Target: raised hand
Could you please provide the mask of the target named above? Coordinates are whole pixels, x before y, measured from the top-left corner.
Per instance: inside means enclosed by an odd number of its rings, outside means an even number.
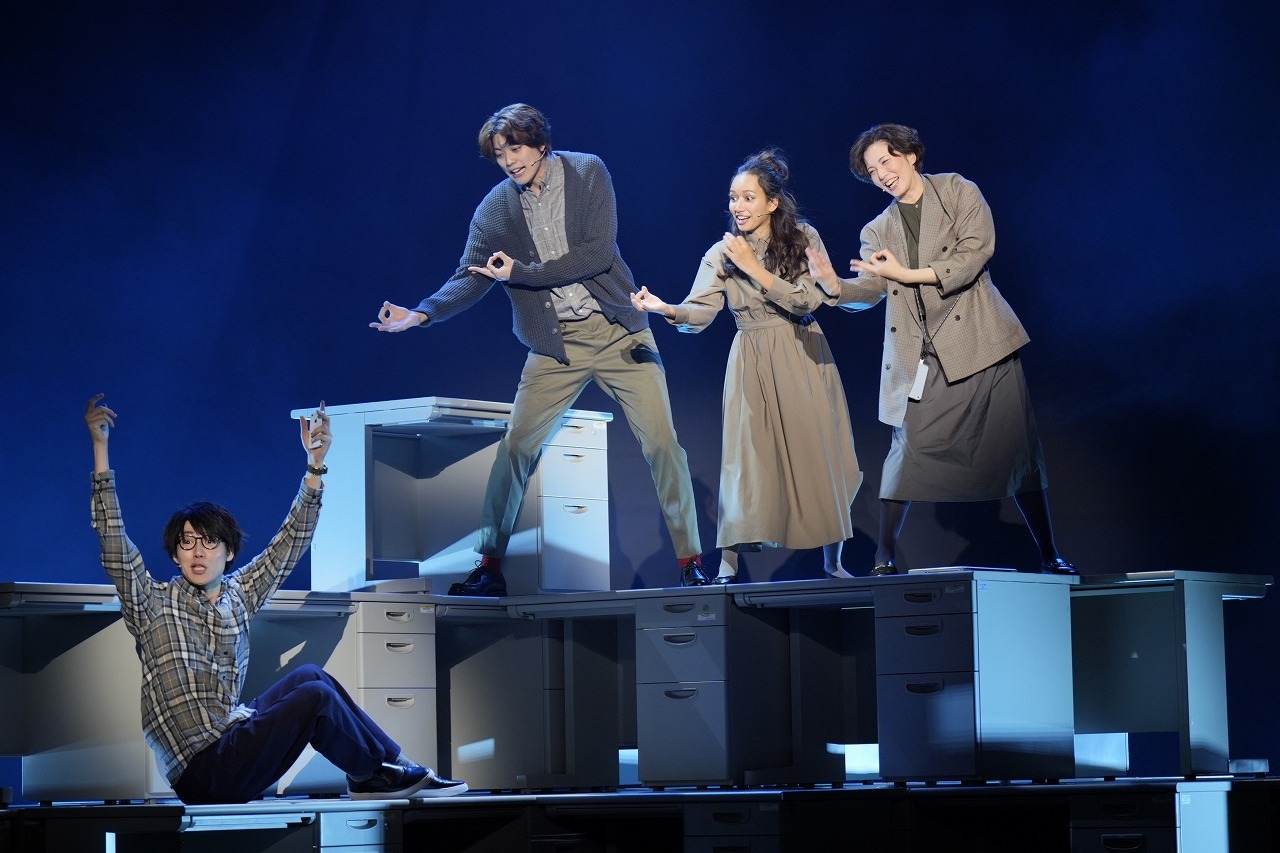
[[[116,413],[107,406],[99,405],[105,394],[99,393],[87,402],[84,419],[94,444],[107,444],[110,430],[114,425]]]

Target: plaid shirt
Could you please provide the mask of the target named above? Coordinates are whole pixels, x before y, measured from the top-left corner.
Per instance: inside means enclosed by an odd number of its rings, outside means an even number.
[[[250,717],[255,712],[239,702],[249,662],[249,621],[276,590],[310,545],[321,505],[321,492],[303,484],[282,527],[263,552],[243,567],[225,576],[216,603],[180,575],[167,582],[156,582],[147,571],[138,550],[126,535],[112,471],[94,474],[91,504],[92,522],[100,537],[103,567],[119,593],[122,616],[129,632],[135,637],[143,672],[141,706],[143,731],[172,785],[181,775],[191,757],[216,740],[231,726]]]

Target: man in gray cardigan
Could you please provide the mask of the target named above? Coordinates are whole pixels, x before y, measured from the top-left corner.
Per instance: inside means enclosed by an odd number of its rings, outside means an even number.
[[[676,437],[662,363],[645,314],[633,307],[629,297],[637,288],[617,246],[616,202],[610,177],[601,159],[591,154],[552,151],[546,117],[530,105],[513,104],[490,116],[477,137],[482,155],[497,164],[507,177],[487,194],[475,211],[458,271],[436,292],[411,310],[385,301],[372,328],[391,333],[445,321],[477,303],[497,281],[512,301],[515,335],[530,351],[521,375],[510,420],[489,476],[476,548],[482,559],[466,580],[449,588],[452,595],[502,595],[507,591],[501,564],[525,494],[527,480],[545,441],[589,381],[594,379],[622,408],[649,464],[678,560],[682,587],[709,583],[702,567],[693,493],[686,456]]]

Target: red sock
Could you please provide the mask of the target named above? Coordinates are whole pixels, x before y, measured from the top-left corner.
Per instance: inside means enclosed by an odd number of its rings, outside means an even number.
[[[501,573],[502,558],[484,555],[482,555],[480,563],[480,568],[485,569],[494,573]]]
[[[692,555],[694,556],[683,558],[678,558],[678,563],[680,568],[684,568],[692,562],[699,559],[700,555]]]

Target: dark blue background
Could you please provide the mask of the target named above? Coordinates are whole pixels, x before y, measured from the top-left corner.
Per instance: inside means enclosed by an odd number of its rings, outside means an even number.
[[[4,395],[0,580],[103,582],[87,511],[90,446],[80,418],[85,399],[101,390],[121,415],[111,449],[131,530],[156,574],[169,575],[158,532],[174,507],[200,497],[229,504],[259,546],[274,532],[304,463],[290,408],[433,395],[510,400],[525,352],[510,332],[510,304],[497,289],[467,314],[431,330],[384,336],[367,328],[383,298],[412,306],[453,272],[474,206],[501,174],[476,154],[475,133],[488,113],[515,100],[535,104],[551,117],[555,146],[598,153],[610,167],[619,199],[620,245],[639,282],[672,301],[686,293],[701,254],[724,231],[727,182],[743,156],[771,144],[790,153],[796,195],[843,270],[861,228],[887,201],[847,172],[848,144],[867,125],[896,120],[921,129],[928,171],[958,171],[979,183],[994,211],[999,238],[992,273],[1033,337],[1023,354],[1050,464],[1055,519],[1065,555],[1089,571],[1187,569],[1271,574],[1278,467],[1271,447],[1276,410],[1277,235],[1277,15],[1271,2],[970,3],[752,2],[542,3],[370,2],[64,3],[5,1],[0,8],[0,270],[4,292],[0,354]],[[719,461],[719,395],[732,324],[726,316],[700,337],[654,323],[700,502],[711,563]],[[842,370],[866,479],[845,564],[863,574],[871,561],[879,473],[889,429],[875,420],[882,311],[820,314]],[[1273,724],[1277,599],[1228,604],[1232,756],[1280,758],[1280,737]],[[900,555],[906,565],[1031,565],[1036,553],[1008,502],[913,509]],[[671,584],[671,551],[637,447],[620,418],[613,427],[610,466],[615,587]],[[743,571],[756,579],[818,576],[819,554],[748,556]],[[576,405],[617,412],[594,387]],[[307,586],[305,564],[289,585]]]

